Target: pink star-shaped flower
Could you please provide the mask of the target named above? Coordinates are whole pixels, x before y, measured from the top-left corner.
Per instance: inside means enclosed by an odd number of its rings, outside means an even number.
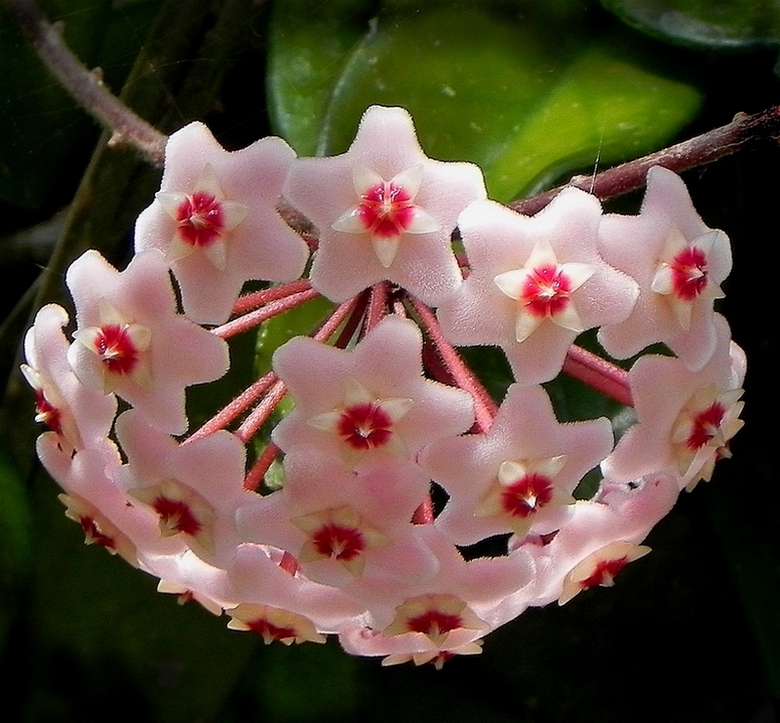
[[[340,636],[340,642],[350,652],[362,655],[408,655],[457,650],[472,643],[493,628],[504,598],[532,582],[533,568],[528,555],[523,552],[504,557],[476,559],[466,562],[453,544],[434,525],[418,525],[419,533],[438,560],[439,566],[435,575],[426,580],[389,583],[381,580],[366,581],[360,591],[362,599],[367,601],[370,615],[362,619],[370,625],[346,626]]]
[[[354,593],[359,578],[379,576],[408,581],[428,578],[436,571],[436,560],[414,533],[418,526],[411,524],[412,516],[429,492],[429,481],[420,468],[408,460],[390,458],[372,460],[355,473],[344,469],[337,460],[315,447],[296,450],[284,458],[285,482],[283,489],[263,497],[256,497],[236,513],[238,528],[247,540],[284,549],[294,555],[309,579]]]
[[[710,480],[716,460],[730,456],[729,441],[744,424],[739,418],[743,406],[741,386],[744,374],[744,357],[741,351],[730,339],[730,331],[724,317],[715,315],[717,343],[714,354],[700,371],[691,371],[679,358],[648,355],[638,360],[629,372],[629,377],[638,423],[626,432],[602,466],[607,476],[620,479],[628,479],[652,473],[667,472],[676,476],[681,487],[692,489],[699,480]],[[659,380],[663,380],[663,393],[659,393]]]
[[[74,298],[78,328],[68,354],[70,364],[80,381],[87,387],[108,393],[113,392],[143,412],[151,423],[172,434],[183,434],[189,424],[185,412],[185,388],[190,385],[215,380],[224,374],[229,365],[227,343],[176,312],[176,300],[166,264],[161,253],[151,250],[137,253],[124,272],[117,272],[97,251],[88,251],[72,264],[67,273],[67,282]]]
[[[640,285],[640,295],[632,314],[623,322],[603,325],[599,333],[599,340],[606,350],[617,358],[628,358],[652,343],[665,342],[692,370],[700,369],[713,354],[716,342],[713,302],[724,295],[719,286],[730,272],[732,261],[729,240],[724,232],[708,228],[694,208],[684,183],[676,174],[662,167],[653,167],[648,172],[646,193],[640,214],[636,216],[605,215],[599,232],[601,253],[608,262],[635,278]]]
[[[196,555],[190,548],[177,555],[160,556],[146,560],[146,569],[160,579],[156,590],[161,593],[177,595],[179,605],[194,601],[213,614],[219,616],[223,610],[236,607],[237,601],[226,570],[209,564]]]
[[[563,605],[583,590],[596,586],[607,587],[613,586],[615,577],[627,564],[648,554],[651,550],[648,546],[622,541],[612,542],[600,548],[583,559],[569,572],[564,580],[562,593],[559,599],[559,604]]]
[[[475,202],[462,213],[458,222],[471,269],[470,274],[460,289],[439,307],[438,316],[448,340],[457,345],[499,345],[504,350],[518,382],[528,384],[549,381],[561,370],[568,348],[581,331],[606,323],[617,323],[628,316],[638,293],[634,280],[605,263],[597,252],[597,235],[602,208],[596,198],[577,189],[571,188],[563,191],[544,209],[533,217],[525,217],[491,201]]]
[[[372,106],[364,114],[354,141],[346,153],[336,157],[300,159],[293,165],[284,190],[284,196],[319,228],[320,240],[310,276],[313,287],[332,300],[341,302],[379,281],[389,280],[405,288],[428,304],[436,305],[460,285],[461,275],[451,247],[451,238],[459,212],[472,201],[487,197],[479,167],[466,163],[447,163],[428,159],[420,148],[410,114],[405,109]]]
[[[181,554],[186,548],[179,540],[166,539],[160,536],[154,515],[140,505],[136,505],[114,481],[113,476],[122,464],[117,447],[111,440],[106,439],[89,448],[78,451],[72,456],[61,449],[54,435],[43,434],[38,439],[36,449],[43,466],[64,490],[66,494],[62,500],[66,507],[66,515],[77,522],[83,530],[87,544],[97,544],[112,553],[119,553],[133,565],[147,569],[146,561],[160,556]]]
[[[39,310],[32,328],[26,333],[24,345],[27,363],[21,366],[23,374],[36,393],[35,420],[44,424],[50,434],[54,434],[60,447],[67,453],[94,445],[107,436],[113,422],[117,405],[115,397],[85,386],[77,379],[67,360],[68,349],[70,345],[62,330],[68,324],[68,316],[64,309],[51,303]]]
[[[456,545],[470,545],[490,536],[510,532],[522,537],[531,530],[543,534],[557,530],[568,517],[568,509],[573,502],[572,492],[588,470],[598,465],[611,450],[613,442],[611,426],[607,419],[567,424],[558,423],[546,392],[541,387],[512,385],[490,429],[486,434],[470,435],[441,440],[428,446],[421,455],[421,464],[451,497],[435,523]]]
[[[509,620],[516,616],[518,603],[540,606],[558,600],[561,605],[582,590],[595,585],[609,584],[623,566],[647,551],[637,548],[657,522],[671,510],[680,492],[675,479],[668,475],[652,475],[632,480],[630,484],[619,484],[605,480],[597,501],[577,501],[573,507],[571,516],[552,539],[541,545],[529,540],[512,540],[509,547],[525,550],[535,562],[534,583],[527,593],[520,592],[508,599],[503,610]]]
[[[305,642],[326,643],[326,637],[318,633],[314,624],[310,619],[302,615],[284,609],[262,604],[250,603],[242,603],[236,607],[226,611],[231,618],[227,628],[235,630],[250,631],[262,637],[266,645],[274,641],[279,641],[286,645]]]
[[[416,667],[426,664],[432,664],[437,670],[441,670],[444,664],[449,660],[458,655],[477,655],[482,653],[482,640],[476,640],[454,648],[443,650],[430,650],[423,652],[393,654],[389,655],[382,660],[382,666],[390,666],[412,661]]]
[[[280,348],[273,357],[273,368],[285,382],[296,402],[295,409],[274,429],[273,440],[283,451],[291,452],[301,445],[316,445],[336,457],[341,457],[346,468],[355,468],[364,460],[385,456],[401,456],[414,460],[418,451],[433,440],[463,432],[473,424],[473,404],[469,393],[426,379],[423,375],[421,359],[422,337],[419,329],[413,322],[396,317],[386,317],[351,350],[347,351],[325,345],[308,338],[295,338]]]
[[[135,567],[139,566],[138,557],[136,547],[132,540],[105,515],[98,508],[82,497],[61,493],[58,497],[66,508],[65,516],[81,525],[85,538],[85,545],[96,545],[105,549],[112,555],[118,554],[130,564]]]
[[[405,599],[402,604],[396,607],[395,616],[391,623],[382,631],[385,636],[403,635],[409,633],[421,633],[426,636],[436,645],[440,647],[445,644],[450,633],[458,629],[480,631],[487,629],[485,621],[481,620],[459,596],[448,593],[429,593]]]
[[[289,572],[280,565],[282,551],[268,546],[245,543],[238,547],[233,558],[226,567],[233,589],[234,597],[244,603],[272,606],[310,619],[320,633],[333,632],[355,620],[363,611],[363,606],[340,589],[313,582],[297,572]]]
[[[245,448],[238,438],[224,430],[199,439],[179,444],[171,437],[149,425],[136,409],[121,414],[116,423],[117,436],[129,462],[114,474],[117,481],[132,499],[148,507],[157,515],[160,532],[164,537],[179,537],[200,557],[211,564],[224,564],[243,540],[237,533],[234,522],[235,511],[255,495],[243,487],[245,468]]]
[[[166,147],[166,162],[160,190],[154,203],[139,215],[135,228],[136,250],[156,249],[164,253],[180,286],[184,309],[189,318],[199,323],[220,324],[227,319],[244,283],[248,280],[289,281],[301,275],[308,257],[308,246],[282,219],[276,209],[287,172],[295,157],[294,151],[279,137],[265,138],[240,151],[226,152],[215,140],[208,129],[202,123],[191,123],[171,136]]]

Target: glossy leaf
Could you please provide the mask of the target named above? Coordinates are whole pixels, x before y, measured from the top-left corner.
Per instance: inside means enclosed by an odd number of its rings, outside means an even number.
[[[361,37],[365,31],[372,4],[363,0],[337,0],[325,3],[312,3],[307,0],[278,0],[274,5],[269,39],[270,47],[267,80],[269,108],[274,131],[285,138],[301,155],[315,155],[320,125],[328,105],[332,89],[337,82],[349,50]]]
[[[317,297],[299,306],[273,318],[263,324],[258,334],[257,345],[257,353],[255,361],[257,375],[263,375],[271,369],[271,358],[274,351],[287,341],[295,336],[304,335],[310,335],[326,317],[327,312],[334,308],[332,304],[323,297]]]
[[[578,31],[576,25],[522,21],[471,8],[456,12],[436,9],[412,14],[384,15],[370,24],[360,43],[355,47],[333,87],[324,118],[319,123],[318,152],[331,154],[344,151],[353,137],[361,113],[371,104],[402,105],[412,111],[423,148],[432,158],[470,160],[483,166],[491,196],[504,202],[576,169],[620,160],[649,151],[668,140],[696,115],[701,99],[697,89],[662,76],[647,67],[614,36],[592,38]],[[318,85],[323,96],[325,79],[303,71],[298,82]],[[279,128],[301,134],[314,132],[321,114],[314,114],[306,128]],[[325,53],[320,42],[301,51],[310,58]],[[276,83],[277,100],[293,90]]]
[[[780,5],[774,0],[601,0],[604,7],[638,30],[666,41],[685,45],[721,49],[744,49],[763,46],[772,46],[780,43]]]

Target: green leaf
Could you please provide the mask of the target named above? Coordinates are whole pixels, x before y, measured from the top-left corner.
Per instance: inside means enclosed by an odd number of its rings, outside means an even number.
[[[458,11],[437,9],[404,15],[383,15],[371,22],[360,43],[352,51],[332,89],[329,103],[321,102],[317,113],[310,114],[307,128],[295,127],[296,134],[313,133],[319,123],[318,153],[344,152],[353,138],[360,115],[370,104],[403,105],[413,114],[424,151],[434,158],[477,162],[484,170],[491,197],[504,201],[525,194],[560,175],[598,162],[611,163],[652,150],[671,138],[697,113],[702,98],[696,89],[661,75],[621,44],[619,36],[593,37],[580,32],[576,24],[557,24],[540,18],[524,20],[468,7]],[[297,71],[298,83],[318,84],[322,99],[328,82],[308,72],[302,64]],[[311,37],[309,47],[296,51],[310,59],[319,40]],[[291,64],[297,53],[288,46],[286,60]],[[277,83],[277,98],[291,92]]]
[[[317,150],[317,141],[321,120],[327,108],[332,88],[337,81],[350,48],[360,39],[365,29],[372,3],[361,0],[335,0],[325,3],[312,3],[308,0],[278,0],[274,3],[269,39],[270,49],[268,63],[267,80],[269,111],[274,132],[284,137],[300,155],[314,155]]]
[[[259,332],[257,340],[256,371],[258,377],[268,372],[271,368],[271,359],[274,352],[283,344],[295,336],[311,334],[325,318],[327,313],[333,310],[333,304],[323,297],[315,298],[291,310],[272,318],[263,324]]]
[[[775,0],[601,0],[603,6],[628,24],[642,32],[669,42],[703,48],[728,49],[739,50],[765,46],[776,46],[780,41],[780,4]]]
[[[31,539],[31,521],[27,498],[23,483],[3,445],[0,449],[0,649],[1,651],[8,630],[15,617],[21,591],[26,587],[32,559]]]
[[[665,144],[698,113],[702,100],[701,94],[693,87],[661,76],[633,61],[617,39],[604,38],[587,46],[560,75],[557,81],[535,109],[526,114],[523,127],[486,172],[489,187],[500,198],[510,198],[551,183],[557,177],[583,167],[617,163],[649,152]]]

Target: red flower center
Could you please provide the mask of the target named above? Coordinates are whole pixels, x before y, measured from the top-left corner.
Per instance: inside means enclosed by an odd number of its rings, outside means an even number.
[[[122,375],[130,374],[135,368],[139,360],[139,353],[128,332],[127,326],[111,324],[100,328],[95,340],[95,349],[105,365],[110,372]]]
[[[540,317],[549,317],[562,312],[569,302],[569,296],[571,292],[571,280],[560,267],[554,264],[546,264],[533,269],[527,276],[522,286],[519,301],[531,314]]]
[[[429,610],[422,614],[407,620],[406,624],[409,631],[423,633],[432,638],[436,638],[453,630],[464,626],[461,616],[454,614],[444,613],[437,610]]]
[[[178,230],[181,237],[185,242],[195,247],[201,247],[209,245],[219,238],[224,230],[225,224],[224,212],[221,204],[213,195],[205,192],[195,192],[181,203],[177,211]]]
[[[698,413],[694,417],[691,430],[686,440],[686,445],[690,450],[695,451],[705,446],[714,438],[718,435],[719,429],[726,411],[725,407],[719,402],[715,401],[706,408]]]
[[[35,421],[42,423],[49,429],[58,434],[62,434],[61,421],[61,413],[59,409],[54,406],[45,398],[43,390],[36,390],[35,415]]]
[[[617,559],[605,560],[598,563],[591,575],[580,582],[580,586],[584,589],[600,585],[605,586],[611,585],[616,575],[625,567],[629,559],[625,556]]]
[[[265,618],[261,618],[247,623],[249,630],[263,637],[266,642],[273,640],[284,640],[296,637],[297,633],[293,627],[289,626],[276,626]]]
[[[312,542],[317,552],[324,557],[345,561],[352,560],[363,552],[365,548],[365,540],[359,529],[346,527],[332,523],[325,525],[313,534]]]
[[[501,501],[503,509],[510,515],[514,517],[526,518],[550,502],[553,496],[552,480],[546,476],[536,473],[531,473],[522,477],[510,485],[504,487],[501,494]]]
[[[167,529],[175,532],[179,532],[194,536],[202,530],[202,525],[193,512],[187,503],[181,500],[171,499],[164,496],[158,496],[154,501],[152,506],[159,516]]]
[[[376,403],[361,403],[345,408],[340,414],[337,425],[338,432],[347,444],[358,450],[365,450],[383,446],[389,442],[392,434],[393,422],[389,415]]]
[[[693,300],[704,291],[708,283],[707,270],[707,258],[704,252],[694,247],[689,247],[677,254],[673,259],[670,265],[674,292],[679,298],[688,301]]]
[[[87,544],[96,544],[111,550],[116,550],[116,543],[113,537],[107,535],[101,531],[96,521],[91,517],[87,515],[83,515],[79,517],[79,522],[85,535]]]
[[[393,238],[405,232],[412,223],[414,216],[414,202],[409,193],[402,187],[389,182],[384,182],[371,188],[361,195],[361,201],[358,207],[359,218],[365,227],[373,236],[386,239]]]

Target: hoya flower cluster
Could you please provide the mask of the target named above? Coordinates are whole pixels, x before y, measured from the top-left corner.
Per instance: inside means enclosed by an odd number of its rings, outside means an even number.
[[[75,306],[75,331],[60,306],[43,307],[27,337],[25,375],[37,393],[37,418],[49,428],[38,438],[39,459],[62,487],[66,514],[81,525],[87,538],[160,579],[159,587],[229,617],[228,626],[286,643],[323,640],[332,633],[350,653],[439,665],[454,654],[479,654],[482,636],[533,606],[566,602],[584,588],[611,584],[621,568],[650,551],[641,544],[653,525],[669,511],[681,490],[708,478],[738,429],[745,359],[713,305],[732,264],[727,236],[704,225],[678,176],[662,167],[650,169],[642,211],[632,216],[604,214],[598,199],[573,187],[562,191],[546,208],[530,218],[488,199],[479,167],[428,159],[416,139],[411,117],[401,108],[371,107],[347,153],[332,158],[299,158],[280,138],[266,138],[238,152],[224,152],[202,124],[193,123],[170,137],[161,189],[135,225],[135,255],[122,272],[91,250],[72,263],[66,278]],[[230,366],[228,339],[319,295],[333,302],[333,311],[309,337],[295,337],[275,351],[272,368],[199,428],[189,428],[186,388],[222,378]],[[564,370],[635,409],[635,421],[617,443],[609,419],[560,423],[544,386]],[[499,404],[490,398],[455,346],[500,346],[516,379]],[[604,359],[573,345],[579,334],[596,328]],[[584,477],[597,471],[602,481],[591,500],[574,494]],[[264,427],[286,395],[294,405],[268,438]],[[300,234],[283,220],[279,207],[307,220],[317,233]],[[263,481],[275,459],[284,473],[281,487]],[[613,361],[631,359],[651,345],[666,352],[641,355],[626,372]],[[480,556],[487,539],[495,556]]]

